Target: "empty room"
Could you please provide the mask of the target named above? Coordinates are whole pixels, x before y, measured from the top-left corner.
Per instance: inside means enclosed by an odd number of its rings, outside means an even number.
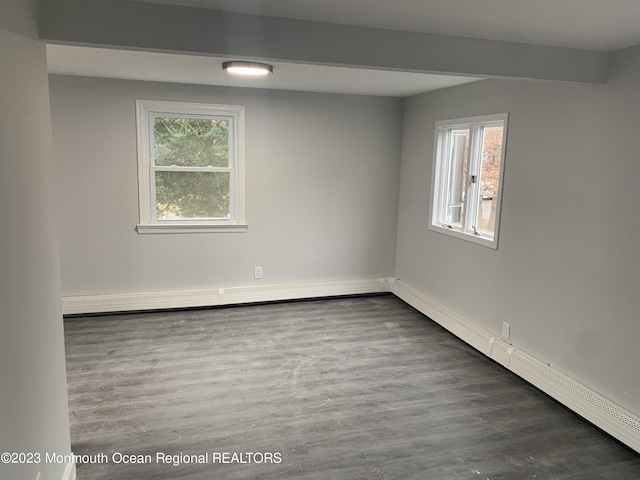
[[[0,6],[1,293],[0,356],[0,480],[213,479],[640,480],[640,263],[639,246],[640,170],[640,5],[625,0],[552,2],[370,0],[354,2],[295,0],[3,0]]]

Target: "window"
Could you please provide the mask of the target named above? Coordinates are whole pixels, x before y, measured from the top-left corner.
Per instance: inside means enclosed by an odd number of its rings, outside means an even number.
[[[248,228],[244,221],[244,170],[243,166],[244,128],[244,107],[233,106],[137,100],[138,171],[140,222],[137,229],[139,233],[186,233],[224,231],[231,232],[244,232]]]
[[[436,122],[436,137],[435,156],[432,179],[432,199],[430,229],[438,232],[497,249],[504,159],[506,143],[508,113],[483,116]]]

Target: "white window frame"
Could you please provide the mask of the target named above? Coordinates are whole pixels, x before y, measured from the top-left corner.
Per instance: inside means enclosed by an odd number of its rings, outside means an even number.
[[[431,182],[432,190],[430,209],[429,230],[447,235],[494,249],[498,249],[498,240],[500,228],[501,207],[503,194],[504,174],[508,121],[508,113],[500,113],[487,115],[437,121],[435,126],[434,157]],[[482,161],[481,157],[482,149],[481,139],[479,134],[484,126],[490,126],[499,122],[503,123],[503,131],[498,199],[496,206],[496,213],[493,236],[476,230],[472,224],[474,215],[477,211],[477,201],[479,197],[473,190],[478,188],[478,184],[473,185],[471,181],[471,175],[479,175]],[[465,190],[468,203],[461,227],[446,225],[441,222],[444,207],[447,184],[447,174],[446,170],[449,164],[447,153],[449,148],[448,140],[450,136],[450,131],[456,128],[467,128],[471,131],[469,143],[469,178]]]
[[[163,101],[136,100],[137,124],[139,203],[139,223],[136,230],[141,234],[152,233],[196,233],[219,232],[245,232],[249,229],[245,221],[244,139],[244,106]],[[230,172],[230,215],[228,219],[156,219],[155,171],[180,171],[180,167],[155,167],[153,160],[153,124],[152,117],[159,116],[222,118],[229,120],[229,167],[197,167],[197,171],[216,172]]]

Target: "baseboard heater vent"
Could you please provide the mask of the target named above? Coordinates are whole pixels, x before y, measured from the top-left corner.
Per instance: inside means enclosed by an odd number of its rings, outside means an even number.
[[[391,292],[475,348],[524,379],[587,420],[623,443],[640,453],[640,418],[582,384],[522,350],[492,336],[453,313],[446,308],[400,280],[395,280]]]
[[[509,369],[570,408],[577,413],[639,452],[640,452],[640,419],[616,404],[534,357],[520,350],[516,350],[512,353]]]
[[[512,346],[508,344],[503,341],[496,339],[491,339],[490,342],[492,345],[490,356],[493,360],[507,368],[510,368],[510,364],[512,355],[515,350]]]
[[[64,314],[79,314],[147,310],[173,308],[182,308],[206,306],[219,304],[219,291],[215,290],[193,290],[162,292],[149,292],[74,296],[67,296],[62,298],[62,309]]]
[[[352,279],[324,282],[285,284],[265,284],[197,290],[184,290],[170,291],[71,296],[62,297],[62,309],[64,315],[132,311],[230,305],[257,302],[327,297],[334,296],[391,292],[394,279],[386,277],[379,278]]]

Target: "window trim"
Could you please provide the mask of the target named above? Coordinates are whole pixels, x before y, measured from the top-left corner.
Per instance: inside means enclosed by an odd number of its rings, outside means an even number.
[[[435,126],[433,162],[432,168],[430,201],[429,210],[429,230],[447,235],[470,242],[494,249],[498,248],[504,180],[504,171],[506,155],[506,147],[508,132],[508,118],[509,114],[505,112],[493,114],[436,121]],[[441,191],[443,183],[442,178],[446,162],[441,161],[442,151],[445,146],[441,139],[443,137],[442,128],[452,129],[458,127],[470,126],[473,130],[474,125],[486,124],[503,121],[502,153],[500,167],[500,180],[498,188],[498,198],[496,206],[496,214],[494,230],[494,235],[490,237],[485,235],[476,235],[470,232],[448,228],[441,225],[439,221],[441,196]],[[477,134],[470,139],[470,162],[478,162],[477,158],[471,159],[479,153],[473,150],[481,148]],[[469,215],[468,211],[465,215]]]
[[[244,145],[245,141],[244,106],[167,101],[136,100],[136,122],[138,167],[139,223],[136,228],[139,234],[176,233],[246,232],[248,228],[245,218],[245,186]],[[230,129],[230,160],[230,167],[213,167],[204,171],[229,171],[231,176],[230,185],[230,219],[210,219],[160,220],[156,219],[155,192],[155,181],[151,181],[157,169],[166,170],[172,167],[154,167],[151,157],[152,147],[151,116],[158,114],[181,117],[195,116],[220,117],[232,118],[232,125]]]

